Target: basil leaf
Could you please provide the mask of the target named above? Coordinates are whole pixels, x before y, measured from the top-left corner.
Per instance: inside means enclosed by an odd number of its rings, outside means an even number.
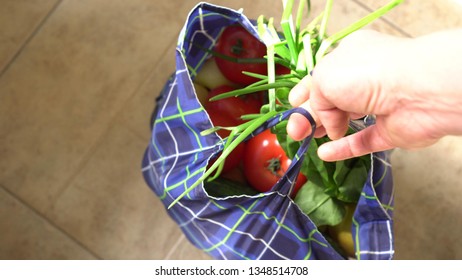
[[[339,224],[342,220],[345,214],[345,208],[343,203],[325,193],[322,185],[319,185],[310,180],[304,184],[297,194],[294,201],[300,208],[314,222],[316,226],[328,225],[333,226]]]
[[[307,168],[311,171],[306,175],[309,179],[312,175],[312,173],[316,171],[321,177],[323,181],[323,184],[327,192],[329,193],[333,192],[335,195],[336,187],[335,183],[332,178],[335,168],[335,163],[330,162],[326,162],[322,160],[318,157],[317,152],[319,145],[326,141],[322,138],[318,139],[313,139],[311,142],[307,152],[308,158],[308,165],[314,165]]]
[[[334,175],[334,180],[338,186],[338,193],[336,197],[340,200],[345,202],[352,203],[356,203],[358,200],[368,176],[368,172],[370,167],[370,161],[363,160],[359,158],[342,161],[336,162],[336,169]]]

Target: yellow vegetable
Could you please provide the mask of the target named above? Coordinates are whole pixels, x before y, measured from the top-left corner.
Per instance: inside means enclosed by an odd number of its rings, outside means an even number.
[[[203,86],[210,90],[223,85],[228,85],[233,86],[234,84],[224,77],[216,64],[215,59],[211,58],[206,61],[205,62],[202,67],[199,71],[194,79],[194,82]]]
[[[346,213],[344,218],[341,223],[335,226],[329,228],[329,235],[333,238],[349,257],[355,258],[355,250],[352,233],[351,234],[353,216],[356,206],[355,204],[347,204],[346,207]]]
[[[193,85],[195,89],[198,99],[202,105],[203,107],[208,101],[208,89],[203,86],[202,85],[195,82],[193,82]]]

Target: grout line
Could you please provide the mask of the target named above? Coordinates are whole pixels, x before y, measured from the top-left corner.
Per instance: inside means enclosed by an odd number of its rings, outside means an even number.
[[[183,233],[178,239],[174,245],[171,248],[164,258],[164,260],[170,260],[170,259],[173,254],[178,248],[182,242],[184,239],[185,241],[185,236]]]
[[[21,54],[25,48],[41,29],[45,23],[57,9],[64,0],[58,0],[50,10],[42,19],[31,33],[26,39],[16,52],[4,66],[3,69],[0,69],[0,78],[6,73],[11,66]]]
[[[101,132],[100,136],[96,139],[94,143],[83,156],[80,163],[75,169],[75,170],[63,184],[63,187],[57,192],[55,201],[47,209],[51,209],[57,201],[63,192],[64,193],[68,188],[71,184],[80,173],[85,167],[91,159],[96,151],[103,143],[104,137],[109,131],[112,127],[111,125],[124,108],[124,105],[138,93],[143,86],[147,83],[149,79],[153,74],[157,66],[157,63],[154,63],[154,67],[150,70],[146,76],[142,81],[125,100],[121,102],[120,108],[114,110],[113,115],[109,119],[109,125]],[[159,60],[164,57],[165,53],[169,51],[167,47],[160,57]],[[125,128],[129,127],[124,120],[123,124]],[[147,115],[146,126],[148,126],[149,117]],[[137,137],[141,137],[138,133],[134,133]],[[177,40],[175,36],[175,39],[171,43]],[[155,103],[153,98],[153,107]],[[133,132],[131,129],[128,131]]]
[[[149,119],[147,119],[146,124],[146,134],[144,135],[140,134],[140,132],[135,129],[131,126],[124,120],[123,121],[121,124],[123,126],[129,131],[136,137],[143,141],[148,141],[144,144],[148,145],[151,137],[152,131],[150,131],[148,127],[149,121]]]
[[[0,185],[0,188],[17,201],[22,205],[28,209],[33,213],[43,220],[58,231],[59,232],[63,234],[76,244],[95,258],[101,260],[102,258],[97,254],[91,250],[86,246],[63,229],[54,223],[49,219],[37,210],[24,201],[19,197],[2,185]]]
[[[154,73],[157,67],[157,62],[162,59],[171,52],[172,57],[174,54],[173,50],[169,47],[173,46],[175,49],[176,47],[177,35],[173,40],[168,44],[165,50],[161,54],[159,59],[154,63],[154,67],[147,73],[149,73],[146,77],[133,92],[127,99],[123,104],[127,104],[129,100],[133,98],[140,93],[142,88],[147,84],[150,78],[154,76]],[[129,130],[138,137],[145,141],[147,136],[146,135],[142,135],[135,129],[132,128],[126,120],[122,119],[122,124]],[[153,110],[154,111],[156,104],[155,100],[158,96],[163,86],[163,83],[158,92],[153,94],[151,102],[152,102],[152,107],[151,114]],[[149,124],[151,115],[150,114],[146,116],[146,130],[148,137],[151,135],[151,131],[149,129]],[[122,105],[115,113],[111,120],[115,120],[121,113],[124,108]],[[173,75],[173,70],[172,73]]]
[[[409,33],[405,31],[400,27],[390,20],[385,16],[378,19],[383,21],[390,26],[398,31],[398,32],[407,37],[412,38],[413,36]],[[375,10],[373,9],[359,0],[350,0],[355,3],[362,8],[368,11],[368,12],[372,12]]]
[[[45,211],[46,212],[53,208],[55,203],[59,200],[60,196],[70,187],[72,183],[78,176],[92,158],[97,149],[103,144],[104,137],[108,133],[112,126],[108,125],[101,133],[99,137],[95,141],[95,142],[82,157],[81,162],[77,166],[74,171],[62,185],[62,188],[57,192],[55,200],[51,204]],[[143,86],[147,83],[149,79],[153,74],[157,66],[157,60],[153,67],[146,76],[142,81],[133,91],[127,98],[127,100],[121,102],[120,108],[114,110],[112,115],[109,119],[109,124],[111,124],[117,117],[123,109],[125,104],[138,93]],[[169,48],[177,39],[176,35],[175,37],[168,45],[168,46],[159,58],[158,60],[162,59],[166,53],[170,50]],[[126,121],[123,124],[125,128],[127,128]],[[69,235],[74,241],[76,239]],[[140,137],[139,134],[134,134],[138,137]],[[147,115],[147,125],[149,120]],[[153,98],[153,105],[155,104]],[[94,255],[99,258],[95,253]],[[131,129],[130,132],[134,132]],[[34,209],[35,213],[37,211]],[[141,162],[141,155],[140,160]]]

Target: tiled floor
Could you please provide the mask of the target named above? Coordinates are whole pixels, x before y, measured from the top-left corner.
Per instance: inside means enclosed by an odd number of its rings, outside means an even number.
[[[0,259],[206,259],[210,257],[191,246],[166,214],[160,202],[147,187],[141,176],[140,167],[141,156],[149,140],[148,121],[155,97],[173,68],[173,50],[177,36],[189,11],[198,1],[51,0],[29,1],[0,0],[0,134]],[[459,179],[462,175],[462,138],[450,137],[427,149],[413,152],[396,150],[393,157],[396,192],[396,210],[395,239],[397,259],[462,259],[462,243],[459,236],[462,231],[462,184]],[[416,36],[447,28],[462,27],[462,6],[453,0],[408,0],[385,18],[373,24],[371,28],[400,36]],[[346,0],[335,2],[329,29],[334,32],[387,1]],[[255,1],[217,0],[212,2],[236,9],[243,7],[245,14],[252,18],[262,14],[279,18],[281,1]],[[324,1],[312,1],[314,14],[322,10]]]

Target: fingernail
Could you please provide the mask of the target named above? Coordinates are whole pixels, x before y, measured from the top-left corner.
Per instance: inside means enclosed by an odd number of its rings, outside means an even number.
[[[294,88],[295,90],[296,86],[289,92],[288,99],[289,103],[293,106],[295,107],[299,105],[298,98],[298,94],[294,93]]]
[[[330,161],[329,158],[331,158],[333,153],[332,149],[327,145],[322,145],[318,147],[318,151],[317,152],[320,159],[326,161]]]

